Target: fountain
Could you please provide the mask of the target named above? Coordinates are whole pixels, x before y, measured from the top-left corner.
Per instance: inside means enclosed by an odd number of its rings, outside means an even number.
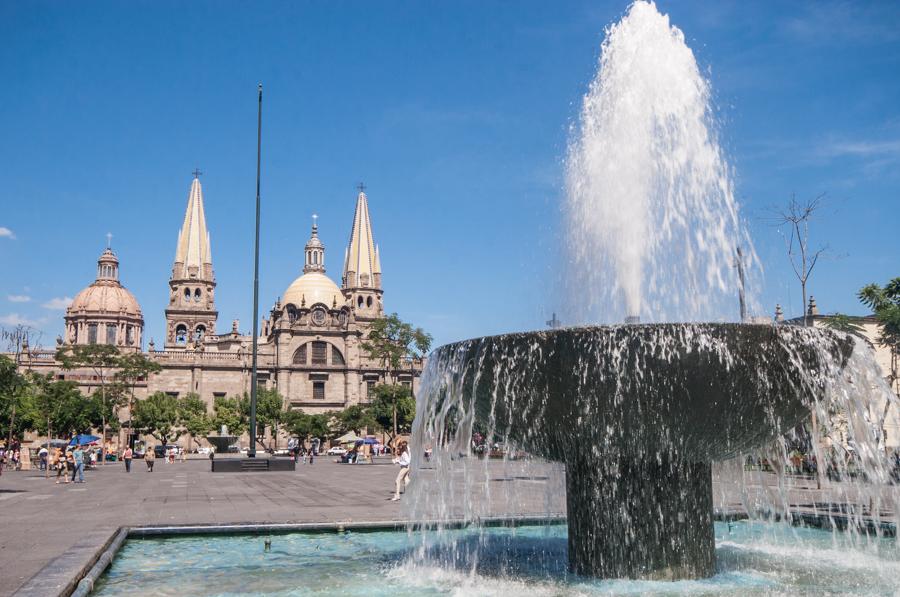
[[[228,434],[228,429],[226,425],[221,425],[219,435],[211,436],[206,436],[207,441],[214,446],[216,454],[227,454],[238,438],[236,436]]]
[[[569,570],[598,578],[700,579],[716,573],[711,464],[771,444],[806,421],[814,409],[825,422],[832,407],[856,413],[855,438],[874,477],[884,480],[886,466],[859,405],[868,392],[893,400],[863,347],[847,335],[798,326],[690,322],[736,319],[739,293],[744,299],[744,281],[757,278],[757,262],[752,243],[742,227],[728,165],[718,144],[709,86],[682,34],[651,2],[637,0],[620,22],[607,29],[598,73],[584,99],[579,126],[574,129],[567,160],[566,238],[571,258],[569,320],[625,322],[629,325],[583,327],[481,338],[440,347],[431,356],[418,393],[413,445],[436,446],[435,477],[481,483],[467,469],[474,434],[488,436],[488,442],[510,443],[536,457],[565,464]],[[447,505],[460,491],[444,486],[415,489],[410,514],[418,520],[440,520],[455,510]],[[477,507],[463,507],[465,522],[478,523]]]
[[[574,572],[587,576],[676,579],[708,577],[715,572],[711,463],[771,441],[808,417],[811,409],[829,390],[830,380],[841,376],[853,352],[853,340],[838,334],[794,326],[730,324],[652,324],[576,328],[490,337],[443,346],[432,355],[419,405],[423,407],[420,436],[443,446],[454,436],[471,437],[473,427],[486,424],[494,435],[522,447],[532,454],[566,464],[569,565]]]

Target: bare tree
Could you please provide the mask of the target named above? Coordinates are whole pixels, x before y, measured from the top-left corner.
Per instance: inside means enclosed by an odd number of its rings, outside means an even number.
[[[803,201],[799,200],[793,195],[785,208],[775,208],[774,225],[778,226],[785,240],[789,258],[792,268],[801,285],[803,322],[807,326],[807,286],[809,278],[820,257],[828,250],[828,245],[823,245],[814,249],[810,247],[809,238],[809,226],[817,211],[823,207],[825,192],[811,199]],[[782,227],[788,228],[787,233]]]

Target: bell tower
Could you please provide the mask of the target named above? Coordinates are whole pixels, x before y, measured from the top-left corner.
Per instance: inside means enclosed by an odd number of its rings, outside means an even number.
[[[201,342],[207,334],[215,334],[215,327],[218,313],[214,301],[215,279],[212,265],[209,233],[206,225],[201,184],[199,180],[200,170],[195,170],[182,227],[179,233],[176,254],[169,283],[170,295],[166,315],[166,335],[165,348],[170,349],[184,348]]]
[[[342,282],[342,292],[351,303],[356,319],[375,319],[383,316],[381,269],[379,250],[374,241],[364,184],[359,184],[357,200],[350,240],[346,251]]]

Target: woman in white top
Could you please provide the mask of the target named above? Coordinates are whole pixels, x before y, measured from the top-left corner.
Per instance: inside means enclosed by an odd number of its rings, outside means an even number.
[[[400,464],[400,470],[396,478],[395,484],[396,488],[392,501],[400,501],[401,487],[405,488],[410,482],[409,472],[410,460],[410,454],[407,442],[401,441],[398,446],[398,457],[393,459],[393,464]]]

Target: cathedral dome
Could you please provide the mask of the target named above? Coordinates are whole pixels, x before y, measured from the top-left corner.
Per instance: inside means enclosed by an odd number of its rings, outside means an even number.
[[[142,314],[139,304],[132,293],[117,283],[112,283],[105,281],[97,281],[78,293],[69,307],[69,311],[74,313],[82,311],[93,312],[103,312],[113,314],[122,313],[140,318]]]
[[[133,294],[123,287],[118,280],[118,260],[112,250],[107,248],[98,260],[98,275],[95,281],[76,295],[68,309],[71,314],[79,312],[100,312],[114,314],[120,313],[138,318],[142,317],[140,306]]]
[[[97,278],[92,284],[78,293],[67,309],[65,314],[67,344],[91,344],[100,343],[114,345],[123,350],[140,350],[143,327],[143,320],[140,307],[134,295],[122,286],[119,280],[119,262],[112,250],[108,247],[98,259]]]
[[[282,304],[292,304],[298,307],[311,308],[314,304],[320,303],[331,309],[335,305],[340,306],[344,304],[345,300],[341,291],[335,283],[323,273],[313,271],[304,274],[297,278],[287,289],[284,293],[282,299]]]

